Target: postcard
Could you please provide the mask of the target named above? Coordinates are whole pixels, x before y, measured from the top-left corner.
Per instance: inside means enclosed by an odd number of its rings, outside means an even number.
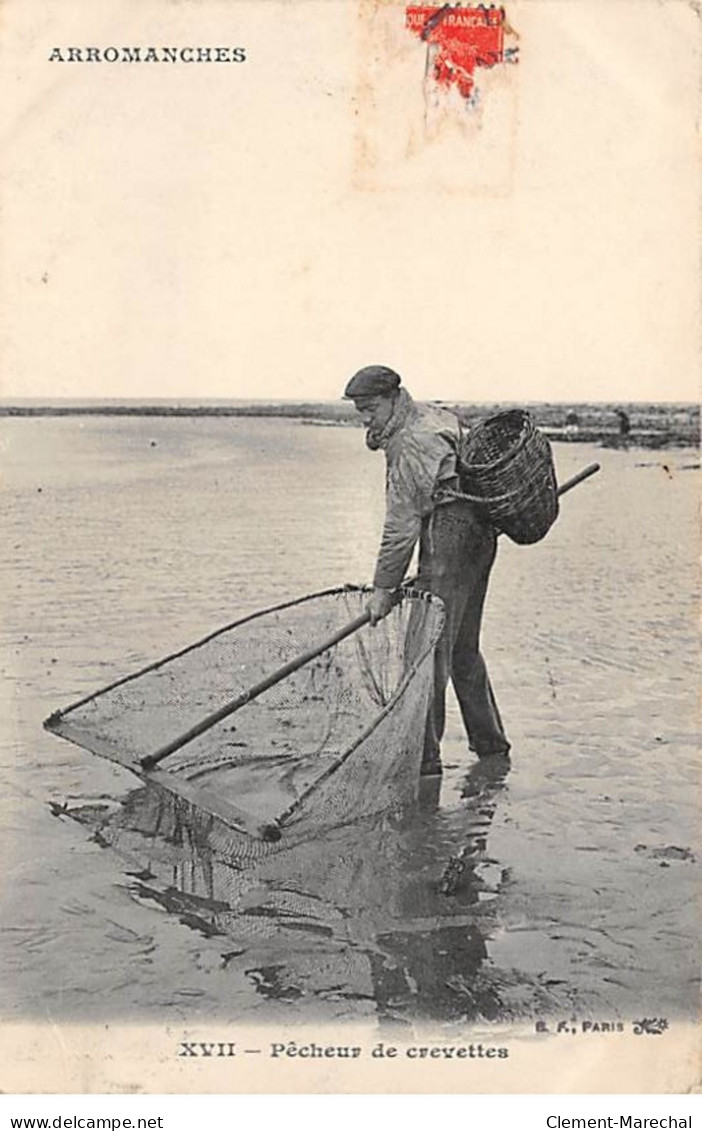
[[[5,0],[0,15],[1,467],[3,876],[0,888],[2,1090],[20,1093],[685,1093],[699,1086],[700,871],[697,682],[699,391],[698,5],[679,0],[411,4],[395,0]]]

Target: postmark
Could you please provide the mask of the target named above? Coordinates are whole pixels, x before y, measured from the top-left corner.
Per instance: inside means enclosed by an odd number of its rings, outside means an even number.
[[[426,45],[427,55],[426,67],[440,87],[456,87],[464,99],[477,101],[476,73],[479,69],[519,63],[518,35],[508,22],[504,7],[488,6],[464,7],[460,4],[447,5],[408,5],[406,9],[406,27]]]

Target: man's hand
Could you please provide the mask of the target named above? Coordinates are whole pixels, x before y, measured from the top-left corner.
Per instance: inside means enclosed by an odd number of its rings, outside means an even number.
[[[393,591],[386,589],[376,587],[373,592],[366,608],[370,616],[370,624],[374,626],[379,621],[389,614],[395,603]]]

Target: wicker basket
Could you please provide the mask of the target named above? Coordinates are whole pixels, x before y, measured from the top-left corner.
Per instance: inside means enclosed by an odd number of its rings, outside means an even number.
[[[534,425],[528,412],[513,410],[498,414],[484,421],[468,433],[464,440],[461,458],[461,482],[464,493],[483,506],[492,524],[518,544],[531,544],[543,538],[557,517],[558,511],[557,486],[550,444]]]

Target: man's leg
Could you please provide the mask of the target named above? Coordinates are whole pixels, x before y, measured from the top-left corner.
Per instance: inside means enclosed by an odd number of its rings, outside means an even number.
[[[483,660],[478,651],[480,622],[490,571],[496,550],[495,532],[486,526],[470,504],[457,503],[436,509],[423,534],[420,555],[418,584],[443,599],[445,613],[445,626],[435,653],[434,687],[427,718],[424,747],[423,773],[440,772],[439,749],[445,726],[445,697],[449,677],[453,677],[470,743],[479,742],[478,751],[508,750]],[[459,668],[457,685],[455,667],[457,659]]]
[[[479,648],[481,620],[492,561],[491,559],[476,572],[465,605],[462,619],[454,638],[451,671],[452,680],[471,748],[481,757],[508,753],[510,748],[504,729],[485,663]]]

